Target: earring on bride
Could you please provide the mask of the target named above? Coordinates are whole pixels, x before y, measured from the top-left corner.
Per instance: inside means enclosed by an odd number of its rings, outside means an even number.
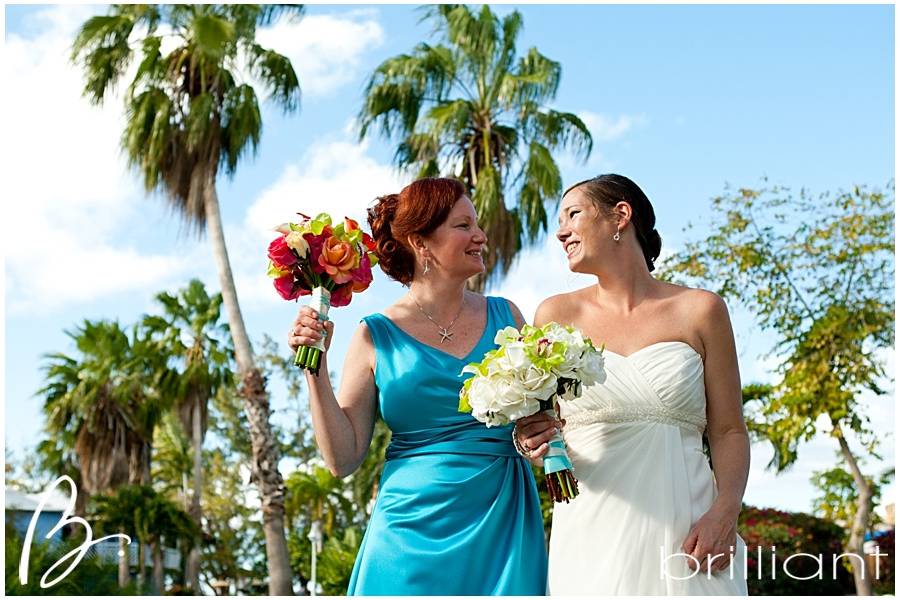
[[[429,271],[429,265],[427,257],[424,262],[424,267],[423,274],[427,274]]]
[[[613,240],[617,242],[621,241],[620,240],[620,233],[617,229],[617,231],[613,237]]]

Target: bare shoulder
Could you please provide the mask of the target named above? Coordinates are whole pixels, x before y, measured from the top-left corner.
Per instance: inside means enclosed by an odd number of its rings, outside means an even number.
[[[554,295],[547,298],[540,303],[535,313],[534,324],[540,326],[551,321],[571,320],[572,316],[588,297],[594,286],[589,286],[578,290]]]
[[[365,362],[370,368],[374,372],[375,360],[375,346],[368,327],[365,321],[360,321],[351,338],[349,346],[354,349],[354,354],[365,358]]]
[[[723,298],[714,292],[703,289],[666,284],[670,289],[671,297],[675,304],[677,313],[697,332],[702,340],[718,332],[730,329],[730,319],[727,305]]]
[[[673,302],[679,311],[686,315],[690,315],[708,317],[716,313],[727,312],[727,307],[723,299],[716,293],[708,290],[683,286],[666,282],[660,282],[664,297]]]

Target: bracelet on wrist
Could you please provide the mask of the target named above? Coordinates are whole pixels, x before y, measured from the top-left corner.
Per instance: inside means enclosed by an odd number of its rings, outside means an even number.
[[[524,458],[529,459],[531,458],[530,453],[523,448],[520,444],[517,437],[517,426],[514,426],[512,433],[512,438],[514,447],[517,453]]]

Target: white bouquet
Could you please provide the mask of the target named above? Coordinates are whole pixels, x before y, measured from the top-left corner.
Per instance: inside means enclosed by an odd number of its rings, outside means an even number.
[[[471,413],[475,418],[489,426],[504,425],[543,410],[556,417],[554,398],[565,402],[581,395],[581,386],[604,382],[606,376],[602,348],[598,349],[575,328],[551,322],[540,329],[526,324],[520,332],[511,326],[497,332],[494,341],[500,347],[487,353],[481,362],[467,364],[461,372],[475,375],[466,380],[460,393],[459,411]],[[544,458],[544,470],[550,496],[557,502],[574,498],[578,493],[577,484],[562,436],[557,434],[549,442],[550,449]]]

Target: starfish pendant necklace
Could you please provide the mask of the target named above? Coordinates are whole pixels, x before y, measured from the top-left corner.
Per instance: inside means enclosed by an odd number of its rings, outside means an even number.
[[[450,324],[445,327],[436,322],[424,309],[418,301],[411,291],[409,293],[414,302],[422,313],[438,328],[441,338],[440,343],[442,344],[446,341],[452,341],[452,336],[454,335],[450,330],[459,317],[465,304],[465,297],[461,303],[459,311],[450,323]]]

